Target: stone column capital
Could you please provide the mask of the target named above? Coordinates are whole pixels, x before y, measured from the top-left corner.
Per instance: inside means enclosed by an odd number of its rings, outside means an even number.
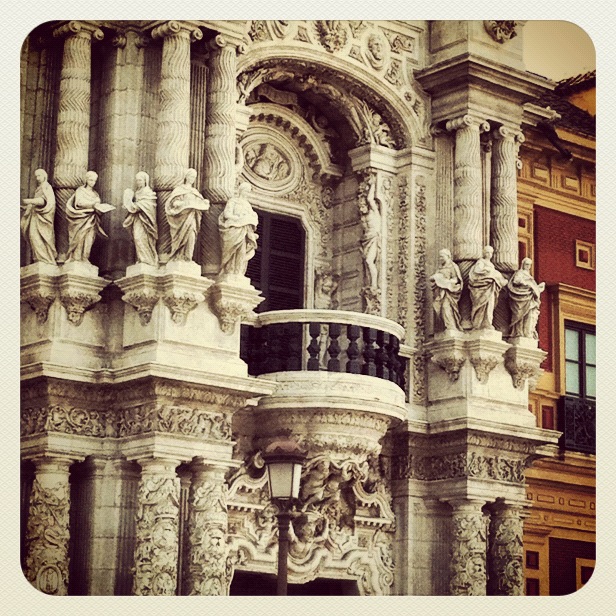
[[[188,22],[174,20],[170,20],[153,28],[151,34],[153,39],[165,38],[175,36],[189,38],[192,43],[203,38],[203,34],[201,30],[193,24]]]
[[[35,466],[37,472],[50,473],[68,473],[70,467],[77,459],[61,455],[56,455],[50,452],[46,452],[45,454],[32,458],[31,460]]]
[[[218,33],[211,39],[207,43],[207,47],[212,50],[216,50],[224,48],[228,46],[236,47],[229,39],[222,34]],[[238,51],[243,52],[244,50],[242,46],[242,49],[238,49]]]
[[[176,467],[180,465],[181,461],[178,459],[154,457],[144,457],[136,460],[141,467],[143,472],[160,475],[175,474]]]
[[[523,143],[526,140],[521,130],[514,129],[504,126],[499,127],[499,128],[492,131],[491,135],[494,140],[509,140],[519,144]]]
[[[481,512],[482,508],[488,503],[484,499],[474,498],[453,498],[451,499],[446,499],[446,502],[451,505],[455,513],[476,513]]]
[[[68,38],[74,36],[78,36],[86,38],[93,38],[100,41],[104,38],[104,33],[97,25],[89,22],[72,20],[64,23],[52,31],[55,38]]]
[[[471,127],[477,127],[480,133],[490,131],[490,124],[484,119],[478,118],[470,114],[467,114],[447,121],[445,126],[447,131],[456,131],[460,129]]]

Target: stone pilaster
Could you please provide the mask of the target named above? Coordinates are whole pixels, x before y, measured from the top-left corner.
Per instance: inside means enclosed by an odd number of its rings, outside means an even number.
[[[481,257],[482,247],[482,167],[480,145],[480,133],[489,130],[489,124],[469,115],[465,115],[459,118],[448,121],[446,125],[447,130],[455,131],[454,174],[454,223],[453,256],[455,261],[475,260]]]
[[[452,541],[451,564],[450,595],[486,595],[487,574],[486,566],[487,544],[487,519],[482,510],[485,501],[467,499],[449,501],[453,508],[452,519]]]
[[[58,103],[55,163],[53,173],[53,183],[56,195],[57,209],[55,221],[55,231],[58,253],[58,261],[63,263],[68,247],[68,228],[65,212],[66,204],[75,189],[83,183],[88,164],[90,121],[91,57],[91,39],[102,40],[103,32],[94,25],[79,21],[69,21],[53,31],[54,37],[64,38],[64,44]]]
[[[163,38],[161,69],[159,92],[158,132],[154,176],[154,187],[158,195],[157,221],[158,225],[158,251],[162,262],[167,262],[171,247],[171,240],[169,227],[165,214],[165,202],[175,186],[181,184],[189,163],[190,123],[190,46],[192,41],[199,40],[203,37],[202,31],[192,25],[177,21],[169,21],[152,30],[152,38]]]
[[[138,171],[152,172],[151,168],[140,169],[139,152],[144,90],[144,49],[150,39],[131,29],[116,35],[112,40],[113,50],[110,50],[108,80],[104,80],[105,90],[105,103],[103,108],[101,150],[99,166],[102,171],[99,177],[100,192],[113,204],[122,204],[124,189],[135,187],[135,176]],[[127,266],[135,262],[134,246],[130,231],[122,227],[126,214],[126,208],[117,207],[106,216],[107,231],[109,238],[101,247],[100,267],[103,274],[109,274],[115,279],[125,271]]]
[[[33,459],[35,466],[35,475],[30,497],[28,519],[26,531],[24,570],[25,575],[32,585],[42,592],[51,595],[67,595],[68,590],[69,560],[69,509],[70,505],[69,468],[73,461],[68,458],[45,456]]]
[[[190,490],[187,541],[187,560],[184,575],[184,584],[185,594],[214,596],[227,595],[230,581],[227,574],[227,507],[226,500],[227,486],[224,478],[226,467],[211,466],[198,457],[192,465],[193,476]]]
[[[133,591],[134,595],[175,595],[177,586],[179,515],[180,481],[175,470],[180,461],[169,459],[148,458],[139,460],[142,470],[137,496],[138,500]]]
[[[493,261],[497,269],[505,273],[511,273],[518,268],[517,182],[517,156],[519,145],[524,139],[522,134],[511,130],[503,126],[492,132],[493,142],[491,184],[491,244],[494,249]]]
[[[222,35],[217,35],[210,43],[209,67],[207,82],[206,124],[203,195],[210,200],[211,208],[205,216],[201,232],[201,255],[199,260],[203,267],[203,274],[209,275],[218,273],[220,267],[221,251],[218,227],[218,218],[227,201],[233,196],[235,181],[235,161],[236,139],[235,123],[236,107],[236,47],[228,42]]]
[[[524,594],[523,553],[523,508],[518,505],[511,505],[500,502],[493,506],[489,530],[489,541],[490,549],[488,567],[489,572],[488,595],[513,595],[518,596]]]

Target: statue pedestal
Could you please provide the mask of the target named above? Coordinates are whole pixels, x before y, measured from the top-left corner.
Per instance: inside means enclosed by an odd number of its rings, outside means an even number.
[[[252,285],[247,277],[235,275],[227,275],[218,278],[210,290],[208,299],[212,310],[219,318],[221,331],[230,336],[234,334],[239,339],[239,330],[236,326],[243,319],[247,318],[264,299]]]
[[[505,366],[512,378],[514,387],[521,390],[530,390],[534,388],[543,371],[541,364],[548,354],[538,347],[538,340],[533,338],[517,337],[508,339],[511,345],[505,356]]]
[[[247,366],[239,357],[239,328],[236,336],[230,336],[210,305],[224,305],[225,301],[241,303],[245,312],[250,312],[261,299],[246,277],[245,281],[217,282],[202,276],[200,266],[192,262],[172,261],[159,268],[140,264],[127,268],[127,276],[114,283],[123,291],[124,313],[121,352],[113,361],[113,367],[122,372],[134,374],[136,370],[150,371],[155,368],[177,378],[189,378],[190,373],[200,374],[207,373],[232,377],[247,377]]]
[[[466,332],[448,330],[436,335],[426,346],[431,360],[428,364],[428,418],[432,421],[448,421],[456,419],[476,419],[481,421],[500,422],[528,427],[535,427],[535,418],[528,408],[528,398],[527,391],[516,386],[506,363],[512,345],[503,341],[501,333],[495,330],[485,330]]]
[[[102,367],[101,355],[104,348],[104,319],[105,307],[100,305],[101,291],[111,282],[98,276],[98,268],[86,262],[70,262],[60,267],[38,262],[23,268],[20,273],[22,310],[21,345],[22,372],[26,374],[37,374],[42,370],[47,373],[54,372],[57,366],[60,373],[73,371],[79,374]]]

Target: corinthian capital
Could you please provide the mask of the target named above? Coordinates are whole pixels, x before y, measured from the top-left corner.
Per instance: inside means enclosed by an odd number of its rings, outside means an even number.
[[[478,126],[480,133],[489,131],[490,127],[488,122],[469,114],[466,114],[457,118],[447,121],[446,126],[446,130],[451,131],[456,131],[459,129],[474,126]]]
[[[98,26],[89,22],[72,20],[64,23],[53,31],[53,37],[62,38],[78,35],[93,38],[100,41],[104,38],[104,33]]]
[[[193,24],[187,22],[172,20],[159,25],[152,30],[152,38],[156,39],[179,35],[184,36],[189,35],[191,42],[197,41],[203,39],[203,34],[201,30]]]

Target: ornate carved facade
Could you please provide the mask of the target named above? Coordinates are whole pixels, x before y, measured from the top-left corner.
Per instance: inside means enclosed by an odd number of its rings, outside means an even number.
[[[494,268],[507,278],[518,268],[516,183],[526,101],[552,89],[554,83],[525,71],[522,61],[523,24],[514,22],[464,22],[463,42],[450,22],[406,21],[85,21],[45,23],[28,36],[23,48],[23,199],[35,193],[32,174],[46,166],[55,196],[55,263],[37,261],[35,226],[24,234],[21,275],[22,343],[23,568],[28,581],[47,594],[244,595],[256,583],[264,593],[277,565],[277,505],[269,500],[262,451],[277,438],[292,437],[307,453],[290,529],[289,581],[297,590],[337,588],[329,594],[522,594],[522,540],[527,469],[559,435],[538,426],[527,402],[545,355],[534,338],[509,336],[510,312],[496,301],[493,329],[472,330],[469,272],[487,244],[494,246]],[[90,261],[68,262],[66,204],[90,166],[100,174],[100,200],[116,206],[101,218],[107,241],[94,244]],[[139,170],[149,175],[155,201],[156,257],[141,263],[124,226],[123,193]],[[429,278],[442,248],[449,250],[463,278],[459,329],[435,332]],[[232,225],[247,275],[222,273],[220,221],[239,186],[248,183],[242,204],[255,211],[260,224]],[[196,227],[170,220],[169,206],[198,213]],[[176,260],[171,235],[193,254]],[[490,67],[481,79],[468,77],[479,65]],[[480,54],[460,61],[466,43]],[[486,142],[490,141],[492,165],[486,164]]]

